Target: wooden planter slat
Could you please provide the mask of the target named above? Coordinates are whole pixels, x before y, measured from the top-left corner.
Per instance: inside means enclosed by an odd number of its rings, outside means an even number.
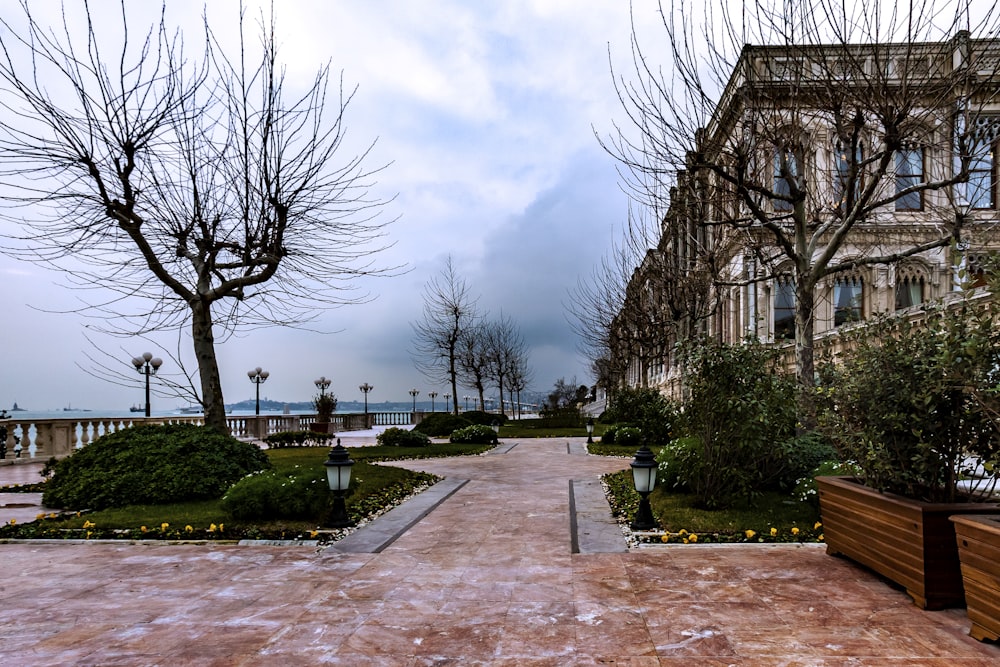
[[[861,484],[849,477],[818,477],[818,483],[824,534],[828,554],[845,556],[881,574],[904,588],[918,606],[929,610],[963,605],[965,601],[954,526],[948,518],[953,515],[968,514],[1000,513],[1000,505],[985,503],[924,503],[888,493],[880,493]]]
[[[1000,637],[1000,518],[989,516],[956,516],[952,519],[956,532],[956,542],[960,558],[966,596],[968,616],[971,623],[970,635],[979,640],[997,641]]]

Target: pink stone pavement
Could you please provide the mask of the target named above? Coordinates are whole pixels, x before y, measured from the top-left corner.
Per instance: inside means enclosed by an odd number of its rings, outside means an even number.
[[[994,666],[1000,663],[1000,647],[971,640],[964,611],[922,612],[903,594],[850,562],[826,556],[822,546],[664,546],[623,553],[571,553],[568,480],[580,480],[625,467],[628,461],[567,453],[566,440],[523,441],[505,454],[401,464],[470,481],[379,553],[346,553],[302,547],[101,543],[0,543],[0,665],[425,665],[559,666],[564,665],[773,665]]]

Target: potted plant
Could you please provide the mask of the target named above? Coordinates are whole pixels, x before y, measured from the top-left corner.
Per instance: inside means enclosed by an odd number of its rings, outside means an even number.
[[[317,418],[315,423],[311,425],[311,430],[324,433],[329,432],[329,426],[331,418],[337,407],[337,400],[336,396],[330,393],[322,392],[314,398],[313,403],[317,414]]]
[[[974,304],[966,299],[949,308],[929,307],[921,323],[880,318],[847,341],[851,352],[841,365],[824,367],[819,395],[821,399],[820,428],[832,440],[842,460],[854,463],[860,471],[857,477],[817,477],[817,481],[827,552],[849,557],[903,586],[918,605],[929,610],[962,605],[965,601],[954,527],[949,517],[960,514],[1000,513],[1000,506],[990,498],[1000,467],[995,467],[1000,431],[988,412],[1000,368],[1000,334],[992,328],[994,308]],[[979,485],[968,483],[976,469],[985,477]]]

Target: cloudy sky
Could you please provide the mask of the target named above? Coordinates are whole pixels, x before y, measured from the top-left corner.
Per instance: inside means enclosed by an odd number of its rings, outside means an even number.
[[[307,400],[314,391],[312,380],[322,374],[332,379],[332,390],[343,400],[360,400],[359,383],[375,385],[369,401],[409,401],[408,389],[448,391],[430,384],[413,368],[411,323],[421,316],[423,287],[450,255],[484,310],[513,317],[529,346],[534,389],[547,392],[558,378],[592,381],[566,316],[567,291],[591,270],[620,231],[628,210],[613,160],[600,148],[593,131],[608,136],[614,119],[622,120],[609,69],[608,55],[622,67],[629,62],[629,4],[620,0],[507,0],[501,2],[370,0],[285,0],[276,9],[280,54],[292,76],[310,74],[328,59],[358,91],[346,117],[349,134],[358,143],[377,138],[370,164],[389,163],[374,191],[383,198],[396,197],[383,214],[399,220],[389,228],[390,249],[380,258],[386,265],[407,264],[407,273],[364,283],[374,300],[326,312],[310,330],[263,329],[228,340],[218,349],[227,403],[254,396],[245,371],[259,365],[271,373],[261,395],[284,401]],[[139,389],[116,386],[97,377],[86,358],[95,354],[80,316],[47,312],[73,304],[57,272],[0,256],[0,408],[15,402],[34,411],[69,406],[97,409],[122,409],[142,398]],[[147,349],[164,358],[175,345],[168,335],[158,344],[96,337],[97,344],[130,371],[129,358]],[[201,1],[170,0],[168,20],[196,29]],[[238,2],[211,0],[208,20],[220,32],[234,23]],[[636,1],[636,19],[651,25],[657,20],[654,2]],[[90,3],[100,12],[115,12],[115,2],[100,0]],[[173,407],[178,401],[161,397],[157,408]],[[0,16],[17,11],[12,3],[4,3]],[[135,2],[129,12],[142,23]]]

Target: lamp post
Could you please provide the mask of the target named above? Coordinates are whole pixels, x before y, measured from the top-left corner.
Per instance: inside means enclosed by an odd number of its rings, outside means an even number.
[[[325,391],[330,387],[331,380],[324,377],[326,376],[322,376],[318,379],[314,380],[315,386],[319,389],[321,396],[325,395]]]
[[[421,392],[415,388],[412,389],[408,391],[409,395],[411,395],[413,402],[412,410],[415,414],[416,409],[415,408],[415,403],[416,397]]]
[[[446,402],[446,408],[445,412],[450,412],[450,401],[451,395],[450,393],[446,393],[442,395],[445,398]]]
[[[342,446],[339,437],[337,443],[330,451],[328,458],[324,463],[326,467],[328,484],[331,491],[335,494],[332,513],[327,525],[337,528],[347,527],[353,525],[346,511],[345,495],[350,485],[351,469],[354,463],[349,457],[347,449]]]
[[[151,417],[150,400],[150,376],[155,375],[162,364],[162,359],[153,357],[151,353],[146,352],[140,357],[134,357],[132,360],[133,365],[139,373],[145,376],[145,417]]]
[[[500,426],[498,420],[493,420],[491,426],[492,430],[493,428],[494,433],[499,434]]]
[[[368,412],[368,408],[367,397],[369,392],[375,388],[366,382],[359,386],[359,390],[363,392],[364,396],[364,413],[367,417]]]
[[[465,404],[465,411],[468,412],[468,403],[470,396],[466,395],[462,398],[464,398]]]
[[[436,411],[435,410],[435,399],[438,394],[438,392],[434,391],[432,391],[427,394],[431,397],[432,403],[432,412]]]
[[[630,465],[632,472],[635,489],[641,496],[639,507],[630,526],[632,530],[653,530],[657,525],[652,513],[648,497],[655,487],[657,471],[657,465],[653,452],[644,444],[636,453],[634,459]]]
[[[593,440],[592,437],[594,429],[594,421],[592,417],[587,420],[586,425],[586,429],[588,436],[587,440],[587,444],[593,444]]]
[[[266,381],[269,376],[269,372],[261,369],[261,367],[256,367],[256,368],[247,372],[248,377],[251,382],[255,384],[256,388],[255,415],[259,417],[260,411],[260,385]]]

